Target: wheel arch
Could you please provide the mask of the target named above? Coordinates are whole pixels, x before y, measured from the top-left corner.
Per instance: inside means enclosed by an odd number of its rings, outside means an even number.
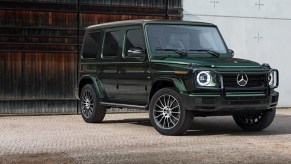
[[[104,98],[106,97],[106,93],[99,79],[94,75],[86,75],[81,77],[78,83],[78,96],[80,96],[81,91],[83,87],[87,84],[91,84],[93,85],[96,92],[99,96],[100,98]]]
[[[186,91],[186,90],[185,86],[183,82],[180,78],[176,77],[163,77],[161,78],[155,79],[152,84],[151,89],[149,96],[149,101],[150,103],[151,99],[155,93],[159,90],[163,88],[172,87],[176,89],[177,91],[181,93]]]

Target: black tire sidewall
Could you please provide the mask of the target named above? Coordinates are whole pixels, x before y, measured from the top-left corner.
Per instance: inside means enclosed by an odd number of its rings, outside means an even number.
[[[240,114],[235,114],[234,113],[233,118],[238,126],[242,129],[248,131],[259,131],[264,129],[268,127],[273,121],[275,117],[276,113],[276,108],[275,108],[265,111],[261,111],[264,112],[266,112],[265,113],[262,118],[257,124],[253,125],[247,125],[242,122],[240,118],[239,119]]]
[[[106,113],[106,109],[100,104],[100,99],[94,88],[95,87],[91,84],[88,84],[84,86],[81,91],[80,98],[79,107],[81,111],[82,118],[83,118],[85,122],[90,123],[96,123],[101,122],[104,118]],[[87,118],[83,115],[82,108],[82,103],[81,103],[83,100],[83,93],[87,90],[88,90],[92,93],[93,101],[93,110],[92,115],[88,118]]]
[[[149,111],[150,109],[149,115],[151,123],[158,132],[164,135],[180,135],[185,133],[188,129],[192,123],[193,119],[193,116],[192,116],[190,111],[187,111],[184,107],[183,102],[179,93],[173,88],[163,88],[155,93],[150,102]],[[172,96],[176,98],[180,106],[180,110],[181,110],[179,122],[176,125],[176,126],[171,129],[163,129],[159,127],[156,123],[154,118],[154,114],[153,110],[155,105],[155,103],[160,96],[165,95],[163,94],[167,94]]]

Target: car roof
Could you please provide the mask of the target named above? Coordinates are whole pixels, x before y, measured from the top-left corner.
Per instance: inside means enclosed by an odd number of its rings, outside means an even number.
[[[173,20],[153,20],[140,19],[136,20],[131,20],[119,21],[104,23],[93,25],[90,26],[86,28],[86,30],[90,30],[103,28],[118,27],[125,26],[136,25],[153,24],[176,24],[193,25],[211,26],[216,26],[216,25],[209,23],[203,22],[191,21]]]

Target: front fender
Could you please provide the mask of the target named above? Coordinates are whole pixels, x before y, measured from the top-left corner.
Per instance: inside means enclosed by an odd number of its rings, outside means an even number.
[[[179,77],[174,77],[166,76],[162,76],[164,77],[160,77],[154,80],[153,84],[158,81],[168,81],[172,83],[177,90],[177,91],[181,93],[185,93],[187,91],[184,83]]]

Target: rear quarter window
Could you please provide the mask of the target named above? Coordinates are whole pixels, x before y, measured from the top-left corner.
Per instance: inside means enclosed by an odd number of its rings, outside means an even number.
[[[101,44],[100,39],[101,35],[100,32],[94,32],[90,33],[87,33],[85,36],[84,44],[83,49],[83,55],[82,53],[83,58],[96,58],[97,54],[98,55],[100,54],[98,53],[100,50]]]
[[[103,57],[110,57],[108,58],[116,57],[118,55],[118,51],[120,46],[120,40],[121,42],[120,33],[122,31],[108,31],[110,32],[106,32],[105,37],[103,53]]]

